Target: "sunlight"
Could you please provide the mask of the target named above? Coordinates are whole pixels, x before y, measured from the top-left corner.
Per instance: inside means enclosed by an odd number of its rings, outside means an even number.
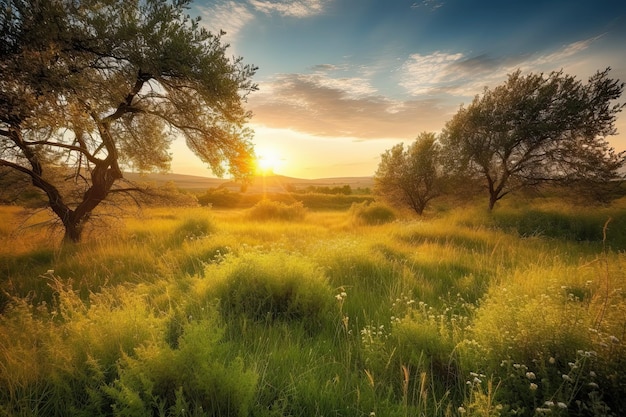
[[[266,150],[258,151],[257,158],[257,173],[261,175],[274,175],[280,167],[284,160],[280,156],[275,150]]]

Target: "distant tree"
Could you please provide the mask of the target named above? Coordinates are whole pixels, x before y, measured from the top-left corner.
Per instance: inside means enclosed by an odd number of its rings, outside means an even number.
[[[611,103],[622,95],[624,83],[608,78],[608,69],[591,76],[587,84],[561,72],[553,72],[548,75],[532,73],[524,76],[518,71],[510,75],[505,83],[476,97],[468,107],[462,107],[446,126],[440,138],[446,154],[448,169],[472,178],[483,178],[489,193],[489,210],[493,209],[496,202],[514,190],[549,182],[560,184],[604,185],[620,177],[619,171],[625,160],[625,153],[616,153],[605,138],[616,133],[614,125],[617,113],[621,111],[623,105]]]
[[[414,210],[418,215],[422,215],[428,203],[434,198],[441,194],[443,183],[443,173],[441,165],[441,148],[434,133],[423,132],[417,138],[405,151],[402,142],[381,155],[381,160],[374,177],[375,183],[374,192],[393,205],[407,206]]]
[[[190,149],[218,175],[228,172],[239,179],[252,173],[253,149],[250,130],[244,126],[250,115],[242,106],[246,95],[257,88],[250,80],[256,68],[243,64],[240,58],[229,59],[219,36],[207,31],[184,13],[192,0],[12,0],[1,4],[0,18],[0,166],[11,168],[25,176],[46,195],[50,207],[63,224],[66,240],[77,242],[92,211],[113,192],[120,193],[124,169],[147,171],[168,169],[171,157],[167,150],[174,137],[183,137]]]

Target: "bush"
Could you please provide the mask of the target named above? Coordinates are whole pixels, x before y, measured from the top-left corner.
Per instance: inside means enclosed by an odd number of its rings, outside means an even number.
[[[248,217],[252,220],[265,221],[270,220],[293,221],[303,220],[306,214],[306,210],[301,202],[295,202],[289,205],[281,202],[273,201],[264,198],[251,208],[248,213]]]
[[[223,358],[228,357],[229,346],[221,342],[223,332],[215,319],[211,320],[204,320],[187,324],[180,339],[178,349],[173,349],[166,345],[152,344],[137,349],[137,358],[126,356],[119,364],[119,379],[105,391],[113,398],[114,415],[134,416],[159,415],[184,416],[191,415],[216,416],[248,416],[255,394],[258,376],[254,371],[246,370],[240,358],[225,362]]]
[[[478,310],[473,325],[473,339],[465,341],[460,347],[466,371],[482,372],[492,376],[501,383],[496,397],[500,403],[507,404],[516,415],[530,416],[535,415],[536,408],[574,410],[581,415],[590,415],[591,410],[600,408],[607,412],[609,405],[619,416],[624,410],[623,396],[617,395],[613,387],[626,385],[623,375],[617,368],[624,365],[625,358],[624,343],[614,335],[619,331],[610,315],[605,315],[602,323],[597,322],[594,304],[598,297],[591,300],[589,294],[582,298],[575,295],[580,289],[547,284],[544,292],[536,294],[524,290],[528,283],[513,285],[509,283],[508,287],[500,286],[492,289]],[[625,304],[617,302],[622,295],[613,300],[615,312],[624,313]]]
[[[305,258],[280,252],[271,253],[249,253],[239,257],[227,257],[225,261],[219,265],[211,265],[207,268],[206,276],[217,281],[214,289],[217,297],[221,300],[222,313],[227,316],[242,315],[254,321],[274,320],[301,321],[308,326],[319,327],[327,317],[334,296],[321,269]]]
[[[215,227],[208,218],[201,218],[196,217],[192,218],[189,218],[183,221],[180,225],[176,227],[172,235],[172,243],[180,245],[187,240],[191,240],[200,239],[207,236],[215,231]]]
[[[383,224],[391,222],[395,220],[396,216],[393,210],[384,204],[376,202],[369,203],[369,201],[357,204],[353,204],[350,209],[350,214],[356,224],[375,225]]]

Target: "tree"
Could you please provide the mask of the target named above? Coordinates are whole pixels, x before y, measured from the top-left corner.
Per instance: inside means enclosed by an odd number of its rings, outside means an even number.
[[[95,208],[111,194],[129,190],[122,187],[123,170],[131,168],[143,172],[168,169],[170,160],[169,145],[174,138],[183,136],[189,148],[219,176],[228,172],[238,179],[252,174],[253,147],[251,142],[252,132],[244,126],[251,114],[242,108],[246,96],[257,87],[250,81],[257,68],[242,63],[242,58],[226,58],[227,45],[221,43],[221,32],[215,36],[200,26],[199,19],[192,19],[184,13],[191,0],[4,0],[0,17],[0,164],[24,175],[45,194],[50,207],[65,227],[65,240],[79,242],[85,223]]]
[[[390,203],[411,207],[418,215],[422,215],[428,203],[442,193],[443,175],[441,164],[441,148],[434,133],[423,132],[417,138],[405,151],[402,142],[381,155],[381,160],[375,175],[375,193],[380,195]]]
[[[446,125],[441,140],[447,155],[449,170],[463,173],[471,178],[484,178],[489,194],[489,210],[493,209],[496,202],[514,190],[549,182],[564,184],[605,184],[619,178],[619,171],[625,161],[625,153],[615,153],[605,138],[616,133],[614,122],[623,105],[611,104],[621,96],[625,84],[608,77],[609,68],[590,77],[587,84],[561,72],[553,72],[548,75],[531,73],[524,76],[518,71],[510,75],[505,83],[476,97],[467,108],[462,107]]]

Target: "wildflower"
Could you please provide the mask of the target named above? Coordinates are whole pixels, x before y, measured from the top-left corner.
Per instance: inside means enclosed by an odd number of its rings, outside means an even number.
[[[549,363],[551,364],[555,364],[556,361],[554,357],[550,357],[549,359]]]
[[[549,400],[547,401],[545,401],[544,404],[545,405],[549,407],[554,406],[554,402]]]
[[[568,365],[573,369],[577,369],[577,367],[578,367],[576,363],[573,362],[569,362]]]
[[[596,377],[598,375],[594,372],[596,371],[590,371],[589,374],[592,378]]]
[[[564,402],[559,402],[558,401],[557,406],[562,409],[567,409],[567,404],[563,403]]]
[[[340,295],[342,294],[338,294],[334,297],[339,301],[342,301],[343,299],[344,298]]]
[[[467,411],[466,410],[464,407],[460,406],[459,408],[458,406],[458,410],[459,414],[463,414]]]
[[[475,377],[473,381],[473,383],[477,384],[481,384],[482,382],[482,380],[477,377]]]
[[[526,377],[531,380],[532,380],[536,379],[536,375],[532,372],[526,372]]]
[[[612,335],[610,337],[609,335],[609,340],[610,338],[611,342],[615,343],[619,343],[619,339],[616,337]]]
[[[563,380],[568,382],[572,382],[572,380],[570,376],[566,374],[563,374],[562,377]]]
[[[534,383],[530,383],[530,386],[529,387],[531,391],[536,391],[538,387],[538,385]]]
[[[549,408],[544,408],[538,407],[537,409],[536,407],[536,412],[539,413],[547,413],[551,411]]]
[[[371,417],[375,417],[376,415],[374,411],[373,411],[369,413],[369,416]]]
[[[343,298],[347,297],[347,293],[344,291],[343,290],[340,294],[342,298]]]
[[[595,389],[599,388],[599,385],[598,384],[594,382],[590,382],[589,384],[588,382],[588,386],[592,388],[596,388]]]

